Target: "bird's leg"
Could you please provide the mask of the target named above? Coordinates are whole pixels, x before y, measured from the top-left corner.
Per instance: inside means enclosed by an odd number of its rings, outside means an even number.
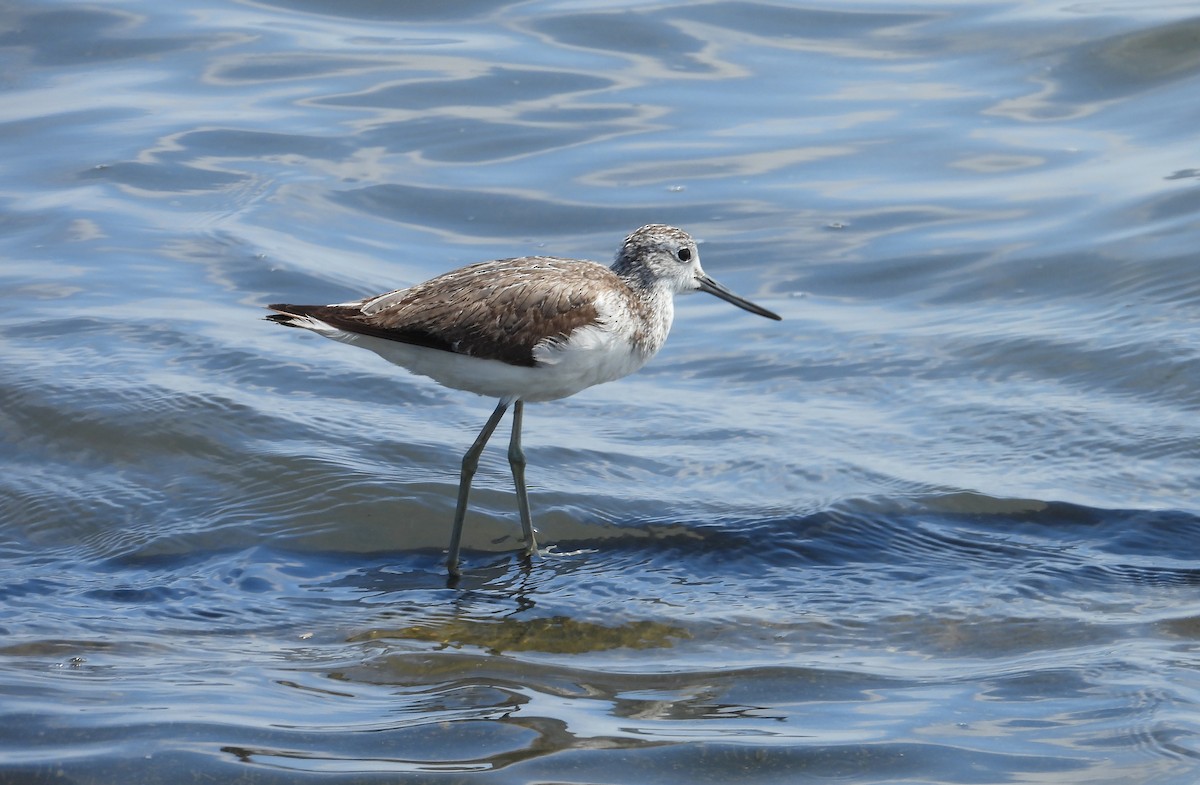
[[[532,523],[525,479],[526,459],[521,446],[521,434],[523,414],[523,401],[518,399],[514,405],[512,432],[508,453],[508,457],[514,480],[525,545],[524,553],[527,558],[538,551]]]
[[[459,562],[460,544],[472,479],[476,471],[480,455],[507,409],[508,401],[502,399],[480,432],[473,444],[463,457],[456,509],[448,552],[447,568],[450,575],[456,577],[460,575]]]

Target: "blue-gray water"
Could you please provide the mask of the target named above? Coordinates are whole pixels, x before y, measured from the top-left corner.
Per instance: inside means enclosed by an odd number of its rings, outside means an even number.
[[[395,3],[325,0],[42,2],[8,2],[0,11],[0,775],[2,783],[356,782],[645,783],[1193,783],[1200,758],[1200,21],[1191,2],[669,3]],[[261,321],[265,302],[335,302],[413,283],[467,262],[534,252],[609,259],[627,232],[650,221],[677,224],[700,238],[707,271],[785,318],[771,323],[704,295],[681,298],[668,347],[639,375],[525,412],[534,522],[556,551],[523,572],[512,554],[518,530],[501,435],[485,455],[467,531],[466,577],[448,589],[441,566],[461,458],[493,404],[408,375],[368,353]]]

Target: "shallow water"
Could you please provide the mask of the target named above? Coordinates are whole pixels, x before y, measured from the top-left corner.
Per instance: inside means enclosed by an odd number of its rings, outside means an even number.
[[[1198,236],[1200,20],[1189,3],[668,4],[492,3],[255,2],[87,4],[46,0],[0,10],[0,299],[0,782],[598,782],[1193,783],[1200,751],[1200,397]],[[644,222],[672,222],[695,234],[711,275],[785,318],[771,323],[704,296],[681,298],[668,347],[638,375],[527,411],[524,437],[536,527],[554,551],[522,570],[502,435],[484,457],[466,533],[466,576],[449,589],[441,566],[461,457],[493,404],[408,375],[369,354],[260,321],[265,302],[334,302],[416,282],[466,262],[531,252],[609,259],[623,236]]]

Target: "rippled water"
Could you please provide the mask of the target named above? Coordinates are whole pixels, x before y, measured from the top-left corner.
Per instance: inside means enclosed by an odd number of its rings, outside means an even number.
[[[92,4],[47,0],[0,8],[0,436],[0,782],[600,782],[1193,783],[1200,755],[1200,332],[1199,19],[1192,3],[600,3],[136,2]],[[646,222],[672,222],[700,237],[707,271],[785,318],[769,323],[708,297],[682,298],[668,347],[639,375],[527,411],[525,435],[536,525],[555,552],[523,570],[512,552],[519,532],[502,444],[486,452],[468,524],[465,580],[449,589],[441,566],[461,457],[493,404],[407,375],[372,355],[260,321],[265,302],[334,302],[410,284],[469,261],[540,252],[608,260],[627,232]]]

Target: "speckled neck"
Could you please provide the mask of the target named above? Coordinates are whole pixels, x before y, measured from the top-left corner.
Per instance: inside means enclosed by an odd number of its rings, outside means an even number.
[[[613,272],[637,292],[645,292],[653,290],[660,279],[645,263],[646,247],[636,242],[634,237],[629,237],[618,253],[611,268]]]

